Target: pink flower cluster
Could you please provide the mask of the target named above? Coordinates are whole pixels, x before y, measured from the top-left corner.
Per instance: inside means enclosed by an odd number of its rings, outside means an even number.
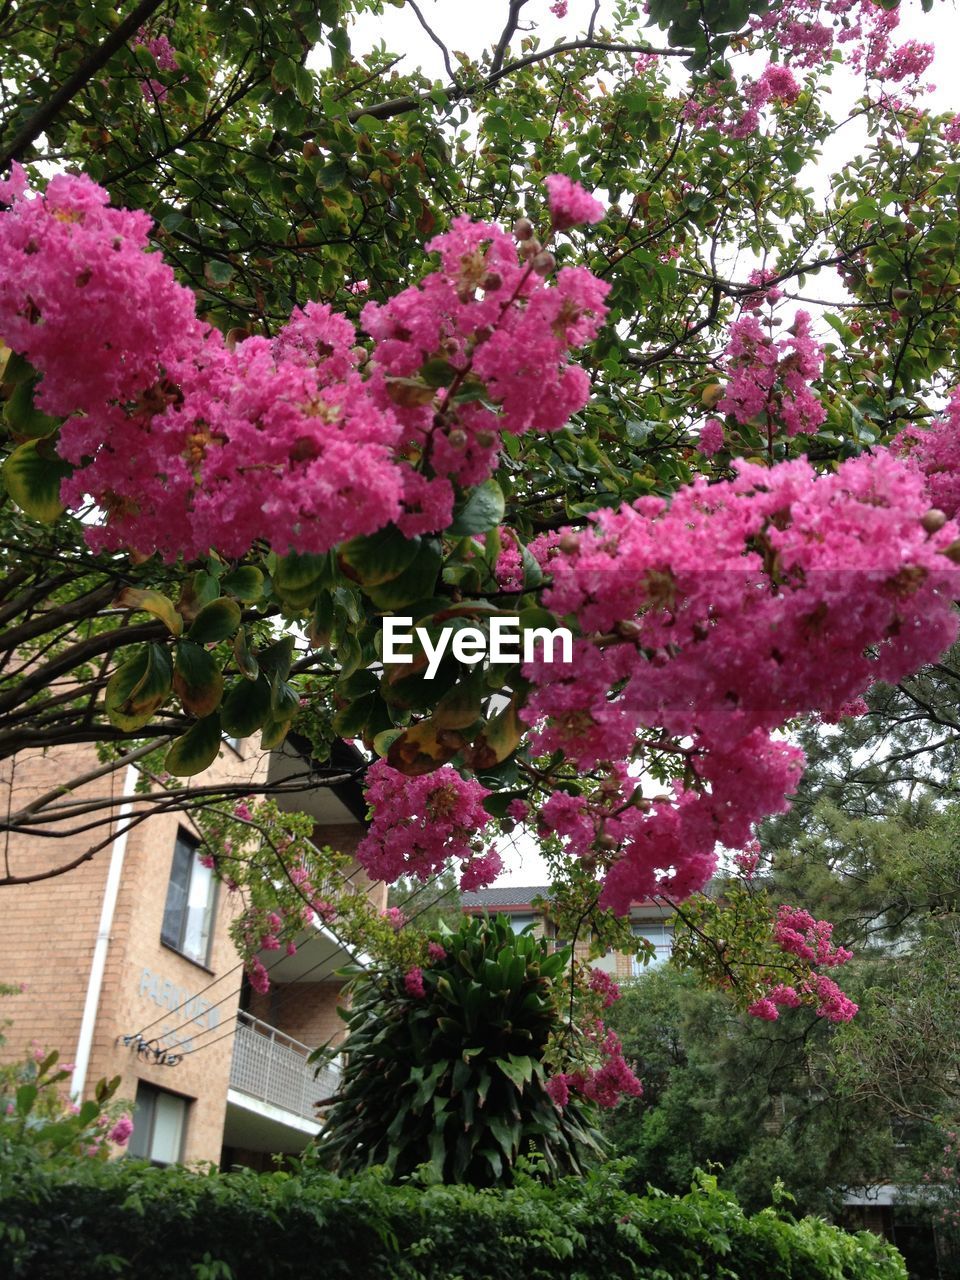
[[[601,997],[603,1007],[607,1008],[621,998],[620,986],[603,970],[595,967],[590,969],[589,989]]]
[[[754,31],[766,34],[776,46],[779,56],[802,68],[816,67],[827,61],[835,47],[849,47],[848,66],[880,81],[918,80],[929,68],[933,52],[931,47],[912,40],[899,47],[893,47],[892,37],[901,20],[897,8],[886,9],[868,0],[784,0],[753,20]]]
[[[360,377],[354,325],[324,304],[297,309],[274,341],[254,336],[232,347],[195,315],[195,301],[158,254],[147,252],[150,221],[144,213],[110,208],[107,193],[85,177],[55,176],[42,196],[30,196],[23,170],[16,166],[0,195],[11,207],[0,215],[0,329],[6,342],[42,373],[36,405],[64,422],[57,448],[76,469],[61,489],[66,504],[81,508],[91,494],[106,520],[86,533],[92,547],[159,552],[168,560],[205,554],[212,546],[227,556],[238,556],[260,539],[278,551],[319,552],[396,520],[408,534],[442,529],[450,520],[456,485],[473,485],[494,469],[501,431],[557,430],[587,401],[590,379],[570,358],[572,350],[594,337],[604,316],[607,286],[582,268],[562,268],[551,283],[518,256],[516,243],[498,228],[461,219],[428,246],[441,255],[440,269],[383,305],[369,303],[362,314],[375,351]],[[448,369],[450,385],[433,388],[418,377],[431,359]],[[591,200],[578,188],[562,207]]]
[[[710,81],[704,88],[705,101],[688,100],[682,111],[684,118],[699,130],[713,123],[722,132],[733,138],[742,139],[755,132],[760,124],[760,111],[775,100],[790,105],[799,97],[800,88],[791,70],[779,64],[769,64],[757,80],[745,79],[741,87],[741,96],[746,108],[739,112],[733,102],[725,101],[720,86]],[[727,109],[733,112],[729,120],[724,116]]]
[[[960,387],[953,390],[942,413],[925,430],[912,426],[903,431],[894,443],[895,449],[908,455],[924,474],[931,500],[935,506],[952,518],[960,511]]]
[[[404,980],[404,989],[409,996],[419,999],[424,998],[426,993],[424,985],[422,968],[415,966],[405,973]]]
[[[775,943],[784,951],[791,953],[812,964],[833,967],[846,963],[852,958],[852,952],[841,947],[834,947],[831,942],[833,926],[828,920],[815,920],[809,912],[783,904],[779,907],[773,935]]]
[[[748,1008],[748,1013],[763,1020],[776,1021],[781,1007],[795,1008],[804,1003],[814,1006],[817,1014],[834,1022],[850,1021],[859,1007],[847,997],[832,979],[816,971],[814,966],[837,967],[852,959],[852,952],[842,947],[835,947],[832,942],[833,927],[830,922],[816,919],[806,910],[783,904],[779,907],[771,939],[783,952],[795,956],[811,969],[799,983],[799,988],[778,982]]]
[[[116,1121],[108,1132],[107,1137],[109,1141],[118,1145],[126,1145],[133,1131],[133,1121],[129,1114],[123,1113]]]
[[[582,223],[595,224],[602,220],[605,214],[602,204],[593,197],[579,184],[565,175],[557,174],[545,177],[552,228],[556,231],[564,231]]]
[[[441,255],[440,269],[383,304],[371,302],[364,307],[361,321],[376,343],[368,389],[375,404],[398,420],[404,448],[416,451],[428,464],[434,476],[407,469],[399,527],[408,535],[440,529],[450,521],[455,483],[473,486],[492,472],[503,431],[518,435],[530,430],[559,430],[589,399],[589,379],[584,369],[569,362],[570,350],[593,339],[607,310],[603,301],[610,287],[582,267],[561,267],[552,285],[518,257],[516,242],[497,227],[458,217],[450,230],[426,246]],[[408,394],[410,382],[430,359],[443,362],[451,384],[429,401]],[[583,201],[592,200],[579,188]]]
[[[400,907],[389,907],[380,914],[394,930],[400,930],[406,923],[406,916]]]
[[[533,748],[549,754],[560,748],[580,771],[604,768],[607,780],[590,795],[556,791],[542,808],[542,824],[565,840],[571,853],[594,857],[622,851],[606,876],[603,903],[622,913],[632,901],[663,890],[682,896],[702,887],[714,868],[716,844],[743,849],[760,817],[783,809],[802,769],[800,750],[771,735],[795,716],[820,710],[832,714],[879,679],[892,680],[941,654],[956,635],[957,570],[943,553],[958,534],[949,523],[930,535],[922,523],[928,504],[920,474],[888,453],[848,460],[833,474],[818,476],[804,459],[766,468],[740,462],[735,480],[710,485],[702,478],[678,492],[671,503],[647,497],[622,510],[598,512],[589,531],[563,533],[548,562],[553,579],[544,601],[557,615],[576,618],[581,632],[570,664],[535,662],[524,668],[533,685],[524,716],[534,725]],[[675,750],[687,776],[667,795],[645,798],[628,770],[652,732],[660,750]]]
[[[490,792],[475,780],[464,779],[450,765],[418,777],[408,777],[388,765],[385,760],[377,760],[366,772],[366,795],[374,816],[356,856],[370,876],[391,883],[406,874],[424,880],[443,869],[450,857],[460,860],[472,888],[490,884],[502,868],[495,850],[478,857],[477,836],[490,820],[481,802]]]
[[[772,305],[781,299],[783,295],[781,290],[769,282],[775,280],[777,275],[776,271],[765,269],[755,269],[750,273],[749,280],[750,284],[758,287],[759,291],[750,294],[743,298],[741,305],[745,311],[756,311],[766,304]]]
[[[152,36],[145,34],[145,29],[141,29],[131,42],[133,47],[143,46],[153,58],[160,71],[175,71],[179,69],[175,51],[166,35]],[[164,102],[168,94],[168,87],[162,82],[150,77],[141,81],[141,91],[146,101],[159,105]]]
[[[522,554],[516,537],[510,529],[502,529],[501,534],[501,551],[495,566],[495,576],[498,583],[504,591],[519,592],[523,590],[524,576]]]
[[[724,447],[724,430],[722,422],[715,418],[708,418],[700,430],[697,449],[704,457],[711,458]]]
[[[750,314],[743,315],[731,325],[729,339],[723,356],[723,366],[728,378],[724,396],[718,403],[718,409],[731,415],[741,425],[758,419],[791,436],[814,433],[826,418],[826,410],[808,383],[820,376],[823,366],[823,351],[812,336],[810,317],[805,311],[798,311],[791,332],[778,340],[765,332],[757,318]]]
[[[605,1108],[613,1108],[624,1096],[640,1097],[643,1092],[642,1085],[624,1058],[621,1043],[617,1034],[598,1023],[597,1029],[587,1036],[597,1044],[603,1063],[599,1068],[588,1067],[571,1073],[557,1073],[547,1080],[545,1088],[557,1107],[562,1108],[568,1104],[571,1090]]]
[[[723,125],[721,130],[734,139],[744,138],[756,131],[760,122],[760,111],[772,101],[782,102],[788,105],[795,102],[801,90],[791,70],[779,64],[770,64],[756,81],[747,80],[743,86],[743,97],[747,104],[746,110],[737,118]]]
[[[744,879],[749,880],[753,878],[760,863],[760,844],[756,839],[747,843],[743,850],[734,854],[733,861]]]
[[[472,892],[491,885],[503,871],[503,862],[496,848],[490,848],[484,855],[476,854],[463,865],[459,883],[460,889],[465,892]]]

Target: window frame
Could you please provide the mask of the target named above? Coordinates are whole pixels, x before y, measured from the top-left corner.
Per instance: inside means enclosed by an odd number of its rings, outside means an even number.
[[[200,842],[183,828],[178,828],[167,884],[167,889],[161,921],[160,940],[161,944],[190,962],[210,972],[209,962],[213,939],[215,921],[219,897],[219,884],[211,869],[202,869],[211,878],[207,902],[204,912],[207,923],[205,944],[202,956],[191,953],[185,946],[189,917],[190,894],[199,860]],[[190,850],[190,858],[182,906],[180,910],[176,940],[167,931],[167,920],[178,855],[182,847]]]
[[[134,1128],[125,1154],[131,1158],[148,1160],[154,1167],[166,1168],[182,1162],[183,1153],[185,1146],[192,1098],[158,1086],[149,1081],[138,1079],[134,1107]],[[181,1107],[181,1114],[176,1156],[170,1161],[157,1158],[153,1153],[158,1109],[157,1100],[160,1096],[175,1100]],[[137,1132],[137,1113],[142,1110],[148,1113],[148,1131],[143,1142],[134,1139]],[[144,1151],[133,1150],[134,1146],[144,1146]],[[149,1109],[141,1104],[149,1099]]]
[[[633,977],[641,976],[645,973],[657,968],[668,962],[672,953],[674,941],[674,928],[665,921],[636,921],[631,924],[631,934],[635,937],[642,937],[654,944],[655,953],[645,965],[635,957],[631,957],[631,972]],[[659,933],[664,941],[659,943],[647,935]]]

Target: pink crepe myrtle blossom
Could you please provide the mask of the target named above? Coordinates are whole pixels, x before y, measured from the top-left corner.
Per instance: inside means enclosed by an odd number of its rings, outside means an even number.
[[[426,993],[424,985],[422,968],[415,966],[405,973],[404,980],[404,987],[407,994],[414,998],[424,998]]]
[[[613,1108],[625,1097],[640,1097],[643,1092],[642,1085],[623,1056],[622,1045],[616,1033],[603,1027],[599,1022],[587,1038],[595,1043],[601,1062],[599,1067],[588,1066],[571,1072],[556,1073],[546,1083],[545,1088],[557,1107],[562,1108],[568,1104],[571,1091],[581,1094],[585,1098],[604,1108]]]
[[[579,183],[562,174],[555,174],[546,176],[544,183],[547,188],[552,227],[559,232],[584,223],[592,224],[601,221],[605,215],[603,205],[586,191]]]
[[[250,984],[258,994],[266,994],[270,988],[270,982],[268,972],[259,959],[255,957],[249,961],[247,972]]]
[[[129,1114],[123,1113],[116,1121],[108,1133],[107,1137],[109,1141],[118,1145],[126,1145],[133,1131],[133,1122]]]
[[[366,793],[373,815],[369,829],[357,849],[357,858],[371,876],[392,883],[404,874],[426,879],[442,869],[450,858],[461,859],[468,879],[469,864],[475,860],[477,865],[472,878],[487,883],[499,873],[498,858],[490,854],[475,859],[474,841],[490,820],[481,802],[490,793],[479,782],[462,778],[450,765],[418,777],[409,777],[390,767],[385,760],[378,760],[366,771]]]
[[[439,531],[450,521],[456,486],[480,484],[496,466],[501,434],[559,430],[589,397],[589,378],[571,354],[598,333],[608,286],[581,267],[563,267],[548,282],[520,261],[515,240],[499,228],[462,217],[427,246],[440,255],[440,268],[383,304],[367,303],[361,317],[374,345],[371,359],[358,371],[355,326],[319,303],[297,309],[273,340],[256,336],[231,344],[196,316],[196,299],[149,244],[150,219],[142,212],[110,208],[108,193],[85,176],[55,175],[40,196],[30,192],[23,169],[15,165],[0,194],[10,207],[0,214],[0,332],[39,372],[36,407],[64,421],[56,448],[72,469],[60,493],[67,507],[85,506],[93,496],[104,522],[85,526],[86,541],[96,550],[132,549],[172,561],[217,551],[239,557],[260,539],[279,552],[318,553],[396,521],[406,535]],[[483,396],[448,408],[442,387],[428,404],[405,396],[395,381],[416,377],[426,361],[440,357],[483,388]],[[603,212],[589,196],[567,192],[560,204],[593,217]],[[410,454],[430,444],[430,473],[417,468]]]
[[[697,447],[698,451],[706,458],[712,457],[724,447],[724,430],[722,422],[715,418],[709,418],[703,425],[700,431]]]
[[[589,984],[590,990],[601,996],[603,1008],[607,1008],[620,999],[621,993],[619,985],[602,969],[592,967],[590,971]]]
[[[381,917],[395,930],[402,928],[406,922],[406,916],[400,907],[389,907],[381,913]]]
[[[491,848],[483,855],[475,855],[463,864],[459,883],[460,889],[464,892],[473,892],[491,885],[503,871],[503,862],[496,849]]]
[[[636,783],[619,764],[599,796],[555,792],[541,808],[541,821],[574,856],[603,856],[608,864],[602,902],[617,911],[660,891],[683,895],[703,886],[715,867],[717,842],[735,850],[754,838],[753,824],[785,808],[801,773],[802,753],[773,734],[794,716],[817,711],[833,714],[879,679],[895,678],[943,652],[957,632],[951,602],[957,590],[957,570],[945,553],[958,535],[949,521],[930,533],[922,522],[930,504],[919,471],[885,452],[844,461],[834,474],[817,476],[804,459],[768,467],[738,461],[736,479],[709,485],[702,477],[672,499],[643,498],[619,511],[598,512],[589,529],[561,532],[550,561],[551,582],[543,602],[559,616],[572,615],[581,629],[570,662],[524,664],[531,689],[525,709],[535,750],[548,754],[560,749],[579,770],[595,770],[604,762],[628,760],[645,728],[690,744],[685,754],[688,776],[660,798],[632,803]],[[594,633],[619,635],[621,641],[598,648],[588,637]]]

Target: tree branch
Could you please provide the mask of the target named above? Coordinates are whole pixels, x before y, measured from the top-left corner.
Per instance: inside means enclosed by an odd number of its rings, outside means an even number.
[[[85,86],[109,60],[140,28],[166,0],[141,0],[135,7],[102,42],[96,49],[91,52],[53,95],[32,114],[0,155],[0,172],[5,171],[37,138],[57,115]]]

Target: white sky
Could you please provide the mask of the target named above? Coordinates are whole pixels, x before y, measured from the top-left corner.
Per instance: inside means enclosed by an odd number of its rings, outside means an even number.
[[[903,0],[900,26],[894,36],[895,45],[911,38],[935,44],[937,55],[927,79],[936,86],[919,103],[934,112],[960,112],[960,86],[954,79],[960,46],[960,20],[954,0],[936,0],[933,12],[924,15],[919,0]],[[447,80],[441,54],[422,29],[412,9],[387,5],[382,16],[362,14],[351,27],[351,40],[355,53],[366,51],[382,41],[388,50],[405,58],[396,69],[403,74],[419,66],[430,78]],[[494,4],[467,4],[462,0],[419,0],[419,7],[428,23],[450,50],[459,49],[474,57],[495,42],[508,10],[507,0]],[[549,10],[549,0],[532,0],[524,12],[524,27],[536,24],[542,47],[579,36],[585,29],[593,9],[592,0],[569,0],[567,19],[560,21]],[[502,841],[499,848],[507,869],[496,884],[543,884],[550,878],[532,837],[519,830],[510,841]],[[821,162],[803,178],[820,194],[826,191],[826,178],[850,158],[864,150],[868,140],[860,120],[845,124],[826,145]],[[843,120],[863,90],[863,80],[838,66],[829,80],[828,112],[836,120]],[[636,31],[637,42],[665,45],[664,32],[643,26]],[[819,277],[816,292],[821,296],[842,297],[839,281]],[[605,0],[601,7],[599,26],[613,7]],[[517,50],[523,33],[523,25],[511,42]],[[686,75],[678,65],[678,75]]]

